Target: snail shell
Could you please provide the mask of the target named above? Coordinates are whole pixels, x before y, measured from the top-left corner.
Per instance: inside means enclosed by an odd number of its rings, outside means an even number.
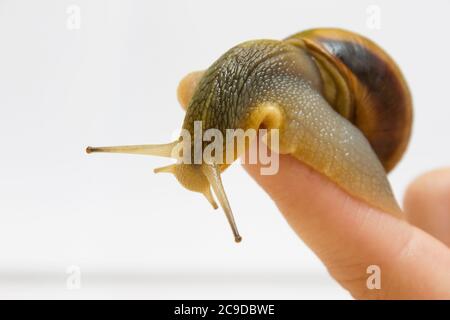
[[[402,156],[407,146],[411,134],[412,116],[412,104],[411,95],[405,80],[400,70],[392,58],[376,44],[363,36],[341,29],[324,28],[304,31],[285,39],[307,50],[315,59],[319,67],[324,84],[323,89],[324,96],[333,108],[350,121],[361,130],[368,140],[387,172],[393,169]]]

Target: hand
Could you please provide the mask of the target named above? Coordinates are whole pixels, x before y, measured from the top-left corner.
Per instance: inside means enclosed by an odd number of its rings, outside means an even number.
[[[260,175],[260,165],[244,164],[244,168],[258,182],[274,201],[294,230],[324,263],[333,277],[356,298],[400,299],[404,298],[419,299],[450,299],[450,217],[450,168],[427,173],[412,183],[406,193],[404,204],[406,222],[398,219],[350,196],[330,181],[289,155],[280,155],[279,172],[275,175]],[[187,107],[196,86],[202,75],[202,71],[189,74],[181,82],[178,88],[178,98],[183,108]],[[381,272],[381,288],[369,289],[367,268],[376,265]]]
[[[244,164],[244,168],[271,197],[299,237],[317,254],[333,277],[356,298],[365,299],[450,299],[450,207],[450,169],[437,170],[426,174],[414,181],[407,190],[404,202],[406,222],[371,207],[347,194],[327,179],[288,155],[280,155],[279,172],[275,175],[260,175],[260,165]],[[379,266],[381,273],[380,289],[368,289],[367,280],[371,275],[367,273],[367,268],[372,265]]]

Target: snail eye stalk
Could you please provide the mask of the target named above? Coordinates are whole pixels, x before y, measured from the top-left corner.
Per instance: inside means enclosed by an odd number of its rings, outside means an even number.
[[[159,144],[137,145],[117,146],[99,147],[87,147],[86,150],[87,154],[94,153],[100,153],[98,152],[107,153],[112,153],[135,154],[148,155],[165,157],[174,158],[172,152],[179,142],[175,141],[170,143],[164,144]]]

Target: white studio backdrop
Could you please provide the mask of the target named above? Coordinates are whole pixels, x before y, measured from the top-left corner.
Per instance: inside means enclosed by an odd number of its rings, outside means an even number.
[[[307,28],[328,26],[345,28],[366,35],[384,47],[400,65],[413,93],[415,112],[412,141],[403,160],[390,176],[396,196],[401,199],[408,182],[424,171],[450,164],[448,82],[450,47],[448,40],[450,1],[306,1],[302,0],[252,1],[115,1],[97,0],[49,1],[0,0],[0,294],[1,298],[28,297],[215,298],[349,298],[348,294],[335,283],[315,255],[296,236],[268,197],[236,163],[222,177],[244,241],[238,245],[234,243],[223,213],[212,209],[203,196],[185,191],[171,175],[153,175],[153,168],[167,164],[167,159],[121,155],[85,155],[86,145],[111,145],[170,142],[176,135],[185,116],[176,99],[177,82],[188,72],[206,68],[226,50],[242,41],[261,38],[281,39]],[[77,290],[68,286],[70,277],[80,272],[82,281]]]

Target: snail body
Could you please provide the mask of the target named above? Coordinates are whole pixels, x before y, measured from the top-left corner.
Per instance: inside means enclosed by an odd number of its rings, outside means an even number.
[[[230,49],[205,71],[191,74],[182,81],[179,88],[179,100],[187,110],[182,129],[195,135],[195,121],[201,121],[204,130],[217,129],[224,133],[228,129],[277,129],[279,133],[279,153],[289,154],[329,179],[351,195],[377,208],[394,215],[400,215],[401,211],[395,199],[386,175],[400,159],[407,145],[411,130],[412,114],[411,95],[400,71],[391,58],[373,42],[355,33],[338,29],[313,29],[296,34],[282,41],[270,40],[257,40],[244,42]],[[231,163],[220,163],[213,160],[199,164],[179,162],[154,171],[173,173],[182,185],[190,190],[203,193],[213,206],[217,207],[211,193],[212,188],[230,223],[236,242],[241,240],[219,175]],[[111,147],[88,148],[88,152],[111,152],[147,154],[172,157],[174,149],[181,143],[180,139],[169,144]],[[232,159],[239,157],[239,151]]]

